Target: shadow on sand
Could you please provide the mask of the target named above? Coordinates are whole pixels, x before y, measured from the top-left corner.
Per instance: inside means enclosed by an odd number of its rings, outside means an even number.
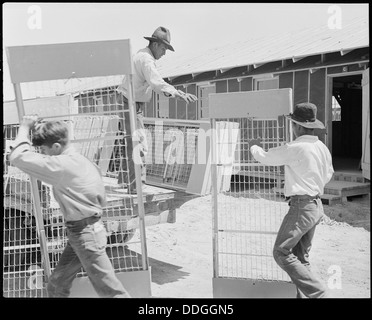
[[[151,267],[151,272],[152,282],[153,282],[160,285],[167,283],[175,282],[188,276],[190,274],[187,272],[181,271],[179,270],[183,267],[171,264],[151,258],[149,258],[149,264]]]

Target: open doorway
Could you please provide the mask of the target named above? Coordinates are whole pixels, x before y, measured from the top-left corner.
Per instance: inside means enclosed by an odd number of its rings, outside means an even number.
[[[362,76],[361,74],[354,75],[342,76],[333,78],[332,107],[332,150],[333,164],[335,171],[340,171],[356,173],[361,171],[362,143],[362,88],[361,84]]]

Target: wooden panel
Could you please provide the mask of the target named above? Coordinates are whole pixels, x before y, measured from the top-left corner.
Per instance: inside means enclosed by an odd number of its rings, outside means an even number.
[[[362,81],[362,106],[363,110],[362,117],[363,124],[362,125],[362,142],[363,152],[361,164],[363,175],[366,179],[370,180],[370,109],[369,86],[369,68],[364,71]]]
[[[310,94],[309,101],[317,106],[317,119],[321,120],[326,126],[327,124],[325,120],[326,114],[326,69],[321,69],[310,75]],[[326,130],[318,129],[314,132],[322,142],[325,142],[326,137]]]
[[[64,115],[74,114],[78,113],[77,107],[73,107],[74,103],[72,97],[73,96],[65,95],[63,96],[57,96],[26,100],[23,100],[24,109],[25,115],[36,114],[41,117],[48,117]],[[15,124],[19,123],[19,119],[17,106],[15,101],[8,102],[3,102],[3,125],[11,124]]]
[[[189,103],[187,106],[187,119],[190,120],[196,120],[197,118],[197,102],[192,102],[194,103]],[[188,86],[186,92],[189,93],[196,95],[196,85],[194,84]]]
[[[252,82],[252,77],[247,77],[249,78],[243,78],[241,82],[241,91],[252,91],[252,86],[253,80]]]
[[[204,153],[203,158],[197,157],[197,162],[192,167],[187,187],[185,191],[192,194],[205,194],[206,190],[209,190],[208,186],[210,186],[210,163],[208,160],[210,156],[210,138],[205,138],[207,139],[202,138],[202,133],[205,133],[207,137],[210,132],[210,123],[201,123],[200,128],[201,133],[199,133],[198,138],[198,152]]]
[[[360,65],[357,63],[355,64],[346,64],[341,66],[329,67],[327,69],[327,74],[340,74],[345,73],[343,74],[347,75],[347,73],[358,71],[362,71],[364,70],[364,66]]]
[[[151,98],[150,102],[145,103],[145,109],[144,116],[149,117],[155,117],[154,109],[153,98]]]
[[[217,125],[218,139],[216,148],[217,150],[217,188],[218,192],[228,191],[230,187],[231,177],[233,169],[233,165],[235,153],[238,141],[239,131],[239,123],[233,122],[220,122],[220,121],[215,124]]]
[[[292,88],[293,90],[293,77],[294,73],[292,72],[288,72],[290,73],[284,73],[279,75],[279,88]]]
[[[225,80],[221,80],[223,81],[217,81],[216,84],[216,93],[222,93],[227,92],[227,81]]]
[[[284,114],[289,114],[292,109],[292,90],[287,88],[283,89],[267,90],[260,91],[242,92],[231,93],[209,94],[209,110],[211,118],[242,117],[242,118],[249,117],[265,118],[269,115],[274,118]]]
[[[213,297],[216,298],[296,298],[296,288],[294,284],[288,282],[280,281],[257,281],[246,279],[213,278]]]
[[[173,98],[169,98],[169,107],[168,105],[169,111],[169,118],[173,119],[177,119],[177,116],[178,108],[175,106],[179,103]]]
[[[177,112],[176,119],[186,119],[186,102],[179,100],[177,100]]]
[[[192,94],[196,95],[196,85],[194,84],[190,84],[192,85],[187,86],[186,92]]]
[[[169,109],[170,100],[174,100],[172,99],[170,99],[161,94],[159,95],[158,96],[158,116],[161,118],[169,118],[169,117],[170,107]],[[174,112],[174,108],[172,108],[172,112]]]
[[[318,119],[324,123],[325,119],[326,89],[326,74],[325,69],[321,69],[310,75],[310,96],[309,101],[317,106],[317,119]]]
[[[189,105],[188,103],[187,110],[187,120],[196,120],[197,118],[197,104],[195,103],[190,103]]]
[[[12,83],[16,83],[63,79],[68,79],[74,73],[77,78],[106,76],[113,75],[132,74],[131,53],[130,40],[113,40],[111,41],[104,41],[86,42],[40,45],[6,47],[11,79]]]
[[[293,101],[294,105],[299,104],[297,103],[307,102],[309,98],[308,93],[308,89],[309,83],[308,78],[309,72],[310,71],[306,70],[305,71],[301,71],[295,72],[294,79],[295,79],[294,90],[294,96]]]
[[[217,139],[216,149],[217,175],[217,188],[218,192],[227,191],[230,187],[231,176],[235,151],[238,141],[239,129],[238,131],[239,124],[233,122],[219,121],[216,123]],[[198,147],[201,151],[205,150],[206,154],[206,159],[199,159],[199,163],[193,165],[186,191],[188,193],[201,195],[210,194],[212,186],[211,173],[211,158],[209,143],[209,138],[203,143],[204,140],[199,133],[198,142]],[[201,124],[201,128],[207,133],[206,135],[208,138],[210,126]]]
[[[239,82],[238,84],[237,79],[232,79],[228,80],[228,92],[238,92],[239,90]]]

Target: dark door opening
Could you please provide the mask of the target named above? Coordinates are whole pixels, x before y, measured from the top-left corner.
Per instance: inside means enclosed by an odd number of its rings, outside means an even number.
[[[348,76],[338,77],[333,78],[332,107],[332,153],[334,169],[337,171],[349,171],[353,172],[361,170],[362,144],[362,90],[361,83],[362,75],[352,75]]]

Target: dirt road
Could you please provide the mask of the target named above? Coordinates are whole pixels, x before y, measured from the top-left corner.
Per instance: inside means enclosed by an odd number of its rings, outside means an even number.
[[[213,273],[211,196],[206,196],[192,199],[181,206],[177,211],[177,221],[173,224],[163,224],[146,228],[149,259],[152,272],[152,296],[159,298],[213,298],[212,281]],[[369,198],[360,198],[343,205],[324,206],[326,215],[330,218],[318,225],[310,255],[310,260],[314,270],[329,287],[332,297],[341,298],[370,298],[370,205]],[[336,275],[339,280],[334,282]]]

